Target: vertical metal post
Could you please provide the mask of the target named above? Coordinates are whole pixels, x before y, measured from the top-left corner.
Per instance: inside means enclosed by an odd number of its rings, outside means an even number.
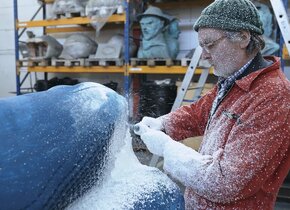
[[[281,61],[281,66],[284,71],[283,49],[283,44],[285,43],[288,50],[289,51],[290,46],[289,48],[290,43],[289,39],[287,39],[290,31],[288,17],[286,11],[288,3],[288,1],[286,0],[270,0],[278,25],[279,26],[277,30],[277,38],[279,43],[280,49],[278,53],[278,56],[282,58]]]
[[[46,20],[46,4],[47,3],[43,2],[42,7],[43,20]],[[44,80],[46,80],[47,82],[48,78],[48,73],[46,72],[42,73],[44,74]],[[43,34],[46,35],[46,27],[43,27]],[[35,82],[37,82],[36,80]]]
[[[18,33],[18,25],[17,27],[18,21],[18,4],[17,0],[14,0],[14,6],[13,4],[14,12],[14,28],[15,46],[15,61],[17,62],[19,60],[19,50]],[[15,68],[16,78],[16,94],[19,95],[21,94],[20,89],[20,75],[19,68],[16,62]]]
[[[125,13],[126,17],[124,31],[124,42],[125,48],[124,57],[125,63],[124,88],[125,98],[126,96],[127,100],[129,99],[130,85],[129,70],[128,70],[130,58],[129,52],[130,46],[129,36],[130,32],[130,15],[129,0],[125,0],[124,2],[125,6]]]
[[[284,73],[285,60],[283,59],[283,44],[279,46],[282,46],[282,47],[279,48],[282,49],[281,64],[281,66]],[[287,15],[288,1],[289,0],[283,0],[283,3],[286,11],[286,15]],[[284,43],[287,45],[286,47],[288,51],[289,56],[290,55],[289,44],[290,44],[289,42],[289,38],[286,40],[283,41],[288,43]],[[288,15],[286,18],[288,19]],[[289,26],[288,24],[288,28],[289,30]],[[288,23],[289,25],[289,22]]]
[[[285,60],[284,62],[283,55],[283,46],[285,42],[283,36],[283,35],[281,31],[280,26],[278,31],[279,37],[279,46],[280,46],[279,50],[278,55],[281,59],[281,67],[283,72],[284,72]],[[287,3],[288,0],[283,0],[280,2],[282,2],[285,8],[286,9],[288,8],[286,7],[285,7]]]

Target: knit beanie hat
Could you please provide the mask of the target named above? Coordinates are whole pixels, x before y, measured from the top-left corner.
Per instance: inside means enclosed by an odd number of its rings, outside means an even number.
[[[243,30],[247,30],[252,31],[260,35],[262,35],[264,32],[263,26],[259,16],[258,10],[250,0],[216,0],[212,3],[202,11],[201,15],[198,19],[194,25],[194,30],[197,31],[200,27],[215,28],[226,30],[238,31]]]

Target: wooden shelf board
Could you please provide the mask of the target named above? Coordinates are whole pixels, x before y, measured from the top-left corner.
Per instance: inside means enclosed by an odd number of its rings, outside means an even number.
[[[129,66],[128,68],[128,72],[125,71],[125,67],[111,66],[104,67],[104,66],[81,67],[77,66],[71,67],[65,67],[43,66],[45,67],[39,66],[35,66],[33,67],[27,67],[28,72],[39,72],[60,73],[124,73],[125,75],[132,74],[185,74],[187,69],[187,67],[177,66],[173,66],[169,67],[165,66],[157,66],[153,67],[145,66],[139,66],[135,67]],[[196,74],[201,74],[202,70],[203,69],[199,68],[196,70]],[[212,68],[210,72],[211,73],[213,73]]]
[[[172,66],[168,67],[166,66],[157,66],[153,67],[145,66],[140,66],[132,67],[134,66],[129,66],[129,74],[185,74],[188,67],[178,66]],[[196,70],[196,74],[201,74],[202,70],[203,69],[199,68]],[[214,71],[211,69],[210,73],[212,73]]]
[[[54,3],[55,0],[44,0],[45,3],[50,4]]]
[[[78,26],[74,27],[62,27],[50,28],[46,28],[46,32],[47,34],[58,33],[65,33],[82,32],[95,31],[95,29],[93,27],[89,26],[81,27],[83,26],[77,27]]]
[[[46,28],[46,32],[47,34],[58,33],[65,33],[82,32],[91,32],[97,30],[92,26],[83,25],[79,25],[77,26],[65,26],[59,27],[55,26],[49,27]],[[103,28],[104,30],[111,29],[120,29],[120,28],[119,24],[105,24]]]
[[[52,20],[44,20],[28,21],[18,22],[17,25],[18,28],[22,28],[39,27],[53,26],[66,25],[73,25],[90,24],[92,21],[87,17],[76,17],[72,18],[67,18]],[[126,18],[125,14],[118,15],[117,13],[117,15],[113,15],[109,18],[107,22],[111,22],[109,23],[116,22],[125,22]]]
[[[28,72],[40,72],[59,73],[124,73],[125,71],[125,67],[111,66],[106,67],[102,66],[83,67],[73,66],[75,67],[59,67],[49,66],[43,67],[39,66],[36,66],[32,67],[28,67]]]

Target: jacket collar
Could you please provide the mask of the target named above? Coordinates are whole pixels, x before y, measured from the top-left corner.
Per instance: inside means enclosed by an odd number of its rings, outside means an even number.
[[[267,56],[263,58],[261,54],[259,52],[256,57],[255,57],[250,65],[241,77],[237,80],[234,82],[242,89],[248,92],[250,89],[251,85],[256,78],[263,74],[267,73],[267,72],[279,69],[280,65],[280,58],[273,56]]]

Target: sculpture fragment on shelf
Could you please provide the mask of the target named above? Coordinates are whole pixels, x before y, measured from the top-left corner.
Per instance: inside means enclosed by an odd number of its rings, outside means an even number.
[[[142,41],[139,48],[138,53],[138,58],[176,58],[178,53],[179,49],[178,39],[180,32],[177,19],[171,16],[164,14],[158,7],[150,6],[144,13],[138,16],[141,28],[142,34]]]
[[[72,34],[74,35],[70,35],[65,41],[63,46],[64,48],[61,57],[65,58],[66,59],[71,59],[86,58],[95,53],[97,49],[98,45],[97,43],[87,36],[83,34]]]
[[[54,58],[58,58],[61,53],[63,49],[63,46],[53,37],[48,35],[38,36],[40,37],[35,37],[35,35],[29,31],[28,32],[29,38],[26,43],[27,44],[23,43],[20,45],[20,49],[22,56],[23,54],[23,58],[27,58],[31,60],[40,60]]]
[[[124,58],[125,51],[124,53],[125,48],[124,43],[124,37],[121,35],[117,35],[119,34],[115,35],[107,42],[105,43],[100,43],[98,44],[98,48],[95,55],[91,57],[101,59],[115,59]],[[130,52],[129,50],[130,57],[134,56],[136,53],[137,48],[133,41],[131,39],[130,42]]]
[[[84,8],[85,8],[89,0],[79,0],[80,4],[81,3]]]
[[[165,39],[168,47],[169,53],[171,58],[174,59],[176,58],[179,52],[179,43],[178,39],[181,32],[179,27],[179,23],[177,18],[168,15],[169,23],[165,31]]]
[[[255,2],[255,4],[258,10],[262,24],[263,22],[264,32],[263,37],[265,42],[265,46],[261,51],[263,55],[273,55],[278,52],[279,48],[280,48],[278,43],[275,42],[272,37],[273,33],[273,16],[268,6],[264,4],[259,2]]]
[[[97,34],[99,34],[99,32],[104,25],[108,20],[110,16],[117,11],[118,15],[123,13],[123,7],[122,0],[89,0],[86,6],[86,16],[88,16],[91,20],[91,24],[96,30]]]
[[[0,138],[2,143],[0,149],[0,163],[1,167],[0,180],[0,197],[1,209],[17,210],[21,209],[38,210],[64,209],[75,210],[116,209],[120,210],[157,209],[165,209],[184,210],[184,201],[182,193],[176,184],[162,172],[156,168],[141,165],[133,151],[127,118],[128,118],[128,105],[125,98],[111,89],[96,83],[87,82],[72,86],[68,85],[57,86],[46,91],[0,99],[0,119],[2,123],[0,127]]]
[[[79,0],[57,0],[53,3],[52,10],[52,14],[54,18],[58,18],[60,15],[64,15],[69,16],[67,15],[74,16],[72,15],[81,16],[85,16],[85,5],[87,1]]]

